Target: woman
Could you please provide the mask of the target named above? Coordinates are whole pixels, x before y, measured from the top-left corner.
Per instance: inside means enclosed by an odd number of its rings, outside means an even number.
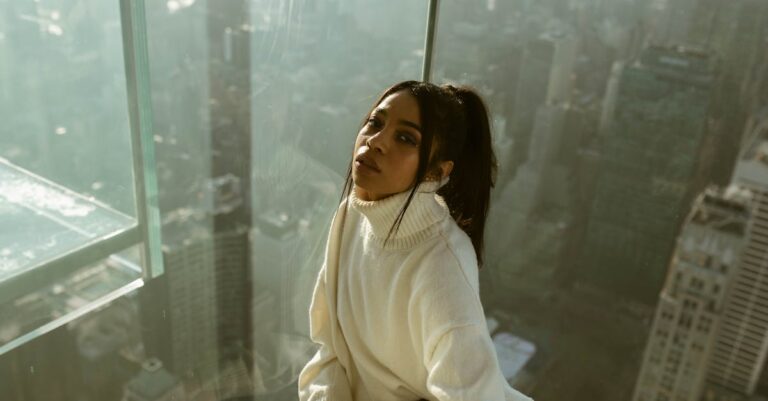
[[[483,231],[496,169],[487,113],[481,98],[469,88],[405,80],[387,89],[376,102],[358,133],[341,203],[333,219],[326,247],[325,260],[317,279],[310,311],[311,339],[321,347],[301,372],[299,380],[299,399],[314,401],[412,401],[420,399],[447,401],[531,400],[510,387],[502,375],[487,328],[479,296],[478,269],[482,265]]]

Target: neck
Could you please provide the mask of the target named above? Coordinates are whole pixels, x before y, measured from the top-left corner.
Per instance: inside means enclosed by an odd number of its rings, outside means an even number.
[[[364,218],[365,232],[367,236],[380,246],[390,249],[402,249],[409,248],[434,235],[438,223],[449,217],[449,211],[444,199],[435,192],[448,181],[447,178],[439,182],[430,181],[419,184],[396,230],[391,230],[410,195],[412,188],[378,200],[364,200],[359,198],[357,192],[353,190],[349,198],[349,203],[351,207],[361,213]]]

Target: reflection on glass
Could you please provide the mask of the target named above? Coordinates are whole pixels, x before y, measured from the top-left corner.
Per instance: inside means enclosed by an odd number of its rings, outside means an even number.
[[[129,230],[136,227],[135,219],[118,212],[99,202],[82,196],[22,169],[0,158],[0,227],[5,227],[0,232],[0,283],[10,278],[39,267],[66,253]]]
[[[135,262],[138,257],[138,247],[133,247],[102,260],[82,266],[69,274],[63,275],[53,283],[43,286],[27,288],[22,295],[6,301],[0,306],[0,357],[5,358],[13,354],[15,348],[19,347],[30,341],[45,341],[37,338],[79,317],[104,306],[113,300],[125,295],[140,287],[143,283],[141,279],[141,267]]]
[[[330,220],[341,196],[341,188],[353,151],[352,146],[363,117],[380,90],[399,80],[417,78],[420,74],[427,2],[348,3],[307,2],[292,10],[287,2],[253,1],[251,11],[251,139],[253,224],[250,241],[252,255],[252,330],[256,394],[269,399],[295,399],[298,373],[315,350],[308,338],[308,309],[313,285],[321,263]],[[387,26],[398,26],[397,30],[381,28]]]
[[[411,3],[374,5],[373,12],[363,5],[280,1],[256,1],[214,2],[148,2],[147,12],[153,104],[163,238],[165,276],[146,284],[139,297],[139,314],[146,336],[142,338],[143,358],[124,379],[113,378],[125,388],[124,396],[135,396],[156,380],[163,384],[161,393],[171,395],[183,390],[185,399],[224,399],[249,396],[272,400],[295,400],[297,374],[314,350],[308,338],[308,309],[312,286],[320,265],[330,219],[340,196],[342,182],[360,120],[379,90],[394,81],[419,77],[427,5]],[[399,31],[378,29],[382,18],[402,27]],[[371,53],[370,43],[379,43],[379,51]]]
[[[81,3],[73,1],[47,1],[27,3],[0,2],[0,119],[3,123],[0,133],[0,310],[3,315],[0,354],[6,353],[141,285],[140,272],[115,262],[103,262],[119,252],[140,242],[136,218],[126,88],[122,51],[119,8],[117,3]]]
[[[4,121],[0,133],[0,156],[14,164],[86,196],[91,196],[126,214],[135,215],[130,140],[119,10],[117,2],[104,3],[67,0],[32,2],[3,1],[0,5],[0,79],[3,83],[0,92],[0,120]]]

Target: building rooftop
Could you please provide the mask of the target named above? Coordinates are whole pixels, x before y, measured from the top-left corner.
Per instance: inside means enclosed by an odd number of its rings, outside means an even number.
[[[755,116],[753,125],[749,134],[748,143],[746,144],[745,151],[742,155],[742,160],[751,160],[758,161],[764,164],[768,165],[768,106]]]
[[[709,85],[712,81],[717,68],[715,57],[710,53],[704,51],[687,48],[680,46],[658,46],[654,45],[645,49],[635,64],[635,68],[647,68],[661,76],[698,85]]]
[[[150,359],[144,363],[140,372],[132,380],[127,383],[125,388],[127,393],[131,394],[134,398],[138,397],[143,400],[159,400],[166,394],[176,389],[179,384],[179,380],[164,369],[161,362],[156,359]]]
[[[750,216],[750,206],[752,195],[749,190],[735,186],[731,186],[725,189],[720,189],[716,187],[708,187],[696,203],[690,217],[690,222],[701,225],[709,226],[720,231],[736,235],[743,235],[746,231],[747,224]]]
[[[743,143],[741,155],[736,165],[733,175],[732,182],[757,188],[761,190],[768,190],[768,106],[752,117]]]

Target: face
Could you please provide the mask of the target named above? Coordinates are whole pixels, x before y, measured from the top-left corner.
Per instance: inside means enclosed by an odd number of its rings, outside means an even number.
[[[405,91],[399,91],[388,96],[374,109],[365,125],[361,129],[357,136],[354,150],[352,176],[357,198],[368,201],[379,200],[411,188],[415,178],[419,160],[419,151],[422,139],[420,113],[416,97]]]

